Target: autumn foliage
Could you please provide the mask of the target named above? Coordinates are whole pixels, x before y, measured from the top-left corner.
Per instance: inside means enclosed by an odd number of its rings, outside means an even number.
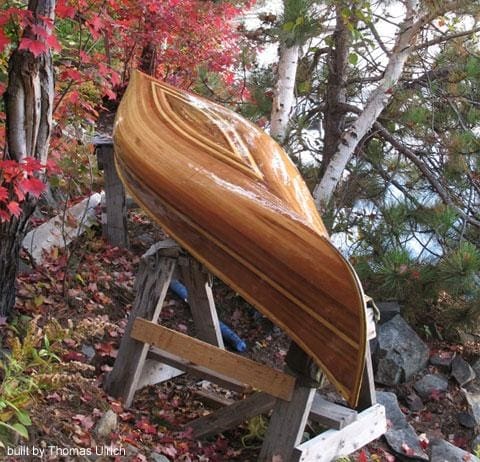
[[[36,57],[49,50],[53,50],[56,75],[56,92],[54,110],[55,127],[50,148],[58,160],[69,153],[71,140],[65,140],[65,134],[71,135],[72,127],[84,134],[93,130],[99,111],[108,100],[116,100],[128,82],[131,69],[138,66],[147,47],[154,50],[154,75],[177,86],[192,89],[202,76],[214,71],[217,78],[233,87],[235,67],[238,63],[241,49],[241,41],[233,21],[249,3],[241,0],[236,3],[193,0],[130,0],[95,2],[84,0],[58,0],[56,4],[55,24],[45,20],[41,27],[21,2],[11,1],[0,7],[0,95],[5,91],[7,80],[7,62],[13,49],[28,50]],[[32,160],[20,163],[5,157],[0,166],[0,220],[4,221],[21,213],[20,205],[27,193],[37,197],[42,194],[45,168]],[[5,145],[5,115],[0,104],[0,144]],[[27,28],[30,32],[26,38],[23,33]],[[5,154],[5,146],[0,147]]]

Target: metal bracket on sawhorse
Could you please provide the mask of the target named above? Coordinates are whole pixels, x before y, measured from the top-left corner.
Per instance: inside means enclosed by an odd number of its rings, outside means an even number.
[[[308,357],[293,345],[287,356],[295,375],[273,369],[236,354],[224,350],[219,327],[219,322],[213,299],[209,275],[199,263],[182,253],[172,240],[155,244],[143,257],[135,285],[136,295],[132,312],[113,369],[107,378],[106,391],[113,396],[122,399],[126,407],[131,406],[135,391],[144,385],[158,383],[186,372],[219,384],[227,388],[245,393],[246,398],[189,423],[195,438],[206,437],[233,427],[254,416],[273,410],[259,460],[264,461],[329,461],[352,452],[386,432],[386,421],[383,407],[374,402],[375,398],[369,354],[365,374],[362,412],[329,402],[318,394]],[[188,290],[190,307],[199,339],[190,337],[157,324],[164,300],[174,271],[178,264],[182,279]],[[307,418],[316,421],[330,429],[309,441],[301,443]]]

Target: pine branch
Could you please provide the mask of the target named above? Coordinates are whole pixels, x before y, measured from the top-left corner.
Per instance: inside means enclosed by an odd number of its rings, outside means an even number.
[[[382,125],[377,121],[374,126],[378,134],[380,134],[384,140],[391,144],[396,149],[407,158],[419,169],[435,191],[439,196],[444,204],[451,207],[470,224],[480,228],[480,220],[478,220],[464,212],[460,207],[456,205],[451,197],[449,192],[433,174],[432,172],[418,156],[415,152],[408,148],[399,141]]]

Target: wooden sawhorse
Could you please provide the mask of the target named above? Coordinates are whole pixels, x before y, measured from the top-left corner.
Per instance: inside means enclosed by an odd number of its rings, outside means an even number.
[[[295,375],[270,368],[224,349],[212,293],[210,276],[200,264],[182,252],[172,240],[160,242],[151,247],[142,258],[135,285],[136,295],[132,311],[113,369],[107,379],[105,388],[110,395],[122,399],[126,407],[130,407],[137,389],[167,380],[186,372],[217,383],[223,387],[249,394],[246,398],[189,423],[195,438],[207,437],[233,427],[252,417],[273,410],[259,458],[263,462],[285,462],[304,461],[329,462],[339,457],[352,453],[386,432],[386,420],[383,406],[376,404],[370,353],[368,353],[359,411],[327,401],[318,394],[311,362],[294,344],[287,355],[288,367],[296,371]],[[159,325],[158,320],[169,285],[176,266],[180,270],[181,278],[189,293],[189,302],[198,338],[193,338]],[[305,442],[301,442],[308,418],[331,429]]]

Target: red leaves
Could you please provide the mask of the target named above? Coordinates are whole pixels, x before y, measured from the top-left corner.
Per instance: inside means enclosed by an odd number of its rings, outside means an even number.
[[[3,184],[0,184],[0,221],[8,221],[12,216],[19,217],[21,213],[21,203],[25,198],[28,193],[37,199],[45,189],[45,184],[34,176],[43,169],[39,161],[33,158],[25,158],[22,163],[12,160],[8,160],[0,161],[0,176],[3,180]]]
[[[69,6],[65,0],[58,0],[56,4],[56,16],[59,18],[74,18],[76,12],[75,8]]]
[[[7,205],[7,208],[11,214],[18,218],[21,215],[22,211],[20,206],[18,202],[14,201],[10,201]]]
[[[157,430],[155,426],[151,424],[146,420],[142,420],[138,422],[137,421],[136,428],[140,430],[144,433],[153,435],[157,434]]]
[[[368,458],[365,449],[362,449],[360,453],[358,458],[358,462],[368,462]]]
[[[0,53],[2,52],[9,43],[10,41],[8,37],[6,35],[1,29],[0,31]]]
[[[45,184],[41,181],[35,177],[31,177],[20,181],[19,185],[23,193],[27,194],[28,193],[37,198],[42,194],[45,189]]]

